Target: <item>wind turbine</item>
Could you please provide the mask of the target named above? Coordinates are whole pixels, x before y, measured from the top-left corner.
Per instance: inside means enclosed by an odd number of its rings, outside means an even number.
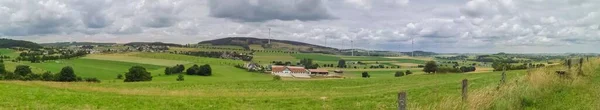
[[[271,44],[271,28],[269,28],[268,38],[269,36],[268,40],[268,44]]]
[[[411,37],[411,51],[412,49],[411,55],[412,53],[411,57],[414,57],[414,50],[415,52],[414,47],[414,37],[415,36]]]

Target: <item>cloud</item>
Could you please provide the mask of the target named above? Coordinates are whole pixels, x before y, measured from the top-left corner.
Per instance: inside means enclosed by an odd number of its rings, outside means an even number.
[[[210,15],[214,17],[221,18],[227,18],[245,22],[258,22],[270,20],[293,20],[310,21],[330,19],[336,18],[328,12],[329,11],[322,0],[298,0],[294,1],[270,0],[209,0]]]

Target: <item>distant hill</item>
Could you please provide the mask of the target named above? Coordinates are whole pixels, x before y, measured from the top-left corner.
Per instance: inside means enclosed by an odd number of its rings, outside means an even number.
[[[28,41],[20,40],[14,40],[10,39],[0,38],[0,48],[10,48],[14,47],[31,48],[42,48],[42,46],[36,43]]]
[[[128,46],[139,46],[143,45],[154,46],[165,46],[178,47],[182,47],[183,45],[171,43],[155,42],[131,42],[123,45]]]
[[[106,43],[90,42],[58,42],[54,43],[45,43],[39,44],[46,47],[60,47],[73,46],[90,45],[107,46],[114,45],[117,43]]]
[[[438,55],[438,54],[433,52],[419,51],[414,51],[414,56],[429,56]],[[401,52],[402,54],[409,55],[413,55],[413,52]]]
[[[198,44],[202,45],[206,44],[215,45],[231,45],[244,47],[246,49],[250,49],[250,45],[259,45],[266,49],[275,50],[300,51],[299,52],[327,53],[332,54],[339,53],[340,51],[339,49],[328,47],[322,46],[306,43],[294,41],[283,40],[279,40],[271,39],[271,44],[268,44],[269,39],[265,39],[246,37],[227,37],[229,38],[224,38],[205,41],[199,42]]]

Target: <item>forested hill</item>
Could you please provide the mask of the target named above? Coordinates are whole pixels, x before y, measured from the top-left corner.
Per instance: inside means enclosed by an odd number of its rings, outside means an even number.
[[[20,40],[14,40],[10,39],[0,38],[0,48],[10,48],[14,47],[31,48],[42,48],[42,46],[36,43],[28,41]]]
[[[61,47],[77,45],[92,45],[105,46],[114,45],[117,43],[106,43],[90,42],[57,42],[55,43],[44,43],[40,44],[40,45],[48,47]]]
[[[178,44],[171,43],[155,42],[131,42],[123,45],[130,46],[140,46],[144,45],[153,46],[167,46],[178,47],[182,47],[182,45]]]
[[[272,44],[268,45],[269,41],[269,39],[265,39],[246,37],[227,37],[229,38],[224,38],[205,41],[199,42],[198,44],[224,45],[230,45],[241,46],[247,49],[249,49],[250,44],[251,45],[259,45],[265,48],[266,49],[274,49],[298,51],[307,52],[313,52],[334,53],[338,53],[339,49],[328,47],[301,42],[284,40],[279,40],[271,39],[271,43]]]

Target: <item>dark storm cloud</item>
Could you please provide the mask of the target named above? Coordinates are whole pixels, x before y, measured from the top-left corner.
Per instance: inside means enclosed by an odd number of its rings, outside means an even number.
[[[258,22],[277,19],[280,20],[293,20],[310,21],[327,19],[331,19],[336,18],[328,12],[329,11],[322,0],[296,0],[292,1],[288,0],[209,0],[209,10],[211,17],[223,18],[227,18],[245,22]]]

